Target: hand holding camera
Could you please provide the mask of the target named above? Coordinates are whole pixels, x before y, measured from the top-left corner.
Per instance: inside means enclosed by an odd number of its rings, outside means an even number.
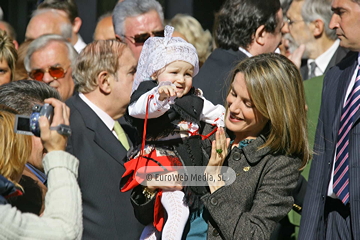
[[[58,150],[64,150],[66,146],[67,137],[71,135],[71,130],[69,126],[69,121],[70,109],[62,102],[53,98],[44,100],[45,104],[43,105],[34,105],[30,117],[21,115],[16,115],[16,119],[14,129],[16,133],[30,135],[34,135],[41,138],[43,142],[44,146],[48,152]]]
[[[44,115],[40,115],[39,120],[40,135],[45,148],[48,152],[60,150],[65,150],[66,145],[67,141],[67,137],[71,134],[71,129],[70,131],[69,123],[70,109],[62,102],[53,98],[51,98],[44,101],[52,106],[53,106],[53,113],[52,122],[50,122],[49,118],[52,114],[49,115],[47,111],[43,112],[40,111],[41,114],[45,113]]]

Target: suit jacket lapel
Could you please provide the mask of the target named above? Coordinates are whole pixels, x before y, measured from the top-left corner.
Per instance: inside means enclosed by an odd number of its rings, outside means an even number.
[[[124,162],[123,159],[126,154],[127,150],[124,148],[120,142],[107,127],[91,108],[77,95],[75,100],[75,102],[78,107],[79,112],[81,113],[84,118],[83,119],[87,128],[95,133],[94,136],[94,142],[101,148],[111,156],[114,160],[123,165]]]
[[[99,126],[99,128],[95,133],[94,142],[97,144],[106,152],[116,161],[120,163],[122,166],[124,163],[124,158],[126,155],[127,150],[124,148],[120,142],[107,127],[103,124],[105,128],[103,128]]]

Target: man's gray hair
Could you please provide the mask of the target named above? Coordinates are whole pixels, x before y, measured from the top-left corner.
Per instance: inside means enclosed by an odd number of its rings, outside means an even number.
[[[332,15],[331,6],[331,0],[305,0],[304,4],[303,5],[301,13],[304,21],[307,22],[311,22],[317,19],[321,19],[324,23],[324,28],[326,36],[330,39],[335,40],[337,39],[337,36],[335,30],[329,28],[329,24],[331,20]]]
[[[68,22],[62,22],[60,26],[61,34],[61,36],[65,38],[70,40],[72,37],[72,25],[70,21]],[[60,11],[61,10],[51,9],[36,9],[32,14],[32,18],[36,16],[44,13],[51,12],[54,17],[64,17]]]
[[[154,10],[158,13],[162,22],[164,21],[164,16],[163,12],[162,7],[158,1],[154,0],[125,0],[121,2],[118,2],[113,11],[113,22],[115,33],[116,35],[120,36],[124,36],[125,34],[125,19],[129,17],[133,17],[141,15],[151,11]]]
[[[78,54],[71,44],[65,39],[62,36],[53,34],[46,34],[48,35],[43,35],[33,41],[29,46],[24,59],[24,64],[27,72],[31,72],[30,60],[33,53],[39,50],[44,48],[53,42],[58,42],[62,43],[67,47],[68,51],[68,57],[72,65],[74,64],[78,55]]]
[[[55,98],[60,100],[60,96],[58,92],[53,88],[42,82],[30,80],[21,80],[19,81],[14,81],[0,86],[0,103],[9,107],[15,110],[22,115],[30,115],[32,112],[32,108],[34,104],[42,104],[46,98]]]

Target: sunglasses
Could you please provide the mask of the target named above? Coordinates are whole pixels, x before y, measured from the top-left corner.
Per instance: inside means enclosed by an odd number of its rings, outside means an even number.
[[[164,37],[164,30],[160,30],[162,31],[152,31],[151,33],[147,33],[137,34],[135,36],[129,38],[131,38],[132,38],[136,44],[143,44],[150,36],[151,38],[151,34],[156,37]],[[128,37],[124,35],[123,36],[128,38],[130,37]]]
[[[52,78],[53,77],[56,81],[56,79],[64,77],[67,71],[63,68],[59,66],[52,66],[48,68],[44,70],[45,69],[35,69],[30,72],[29,71],[29,76],[33,79],[38,81],[42,81],[45,73],[48,72]]]

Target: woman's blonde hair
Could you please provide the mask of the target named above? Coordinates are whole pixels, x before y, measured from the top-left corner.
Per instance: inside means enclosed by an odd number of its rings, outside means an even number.
[[[11,81],[13,81],[15,76],[15,67],[17,59],[18,58],[17,51],[11,39],[4,30],[0,30],[0,61],[6,61],[10,69],[11,75]]]
[[[15,115],[14,113],[15,111],[4,106],[0,104],[0,150],[1,154],[0,161],[0,174],[6,178],[13,182],[17,185],[16,180],[21,176],[24,169],[25,165],[31,154],[32,147],[31,136],[27,135],[18,134],[14,132]]]
[[[191,16],[184,14],[176,14],[170,21],[169,25],[173,26],[177,32],[179,32],[185,36],[187,41],[192,44],[196,48],[199,59],[200,65],[205,62],[205,61],[212,52],[212,38],[211,34],[208,30],[204,30],[198,20]]]
[[[269,129],[266,142],[262,147],[269,147],[274,154],[279,153],[283,153],[290,156],[296,156],[301,158],[303,162],[303,168],[311,156],[307,135],[307,116],[304,90],[301,76],[298,69],[292,62],[282,55],[273,53],[267,53],[248,58],[239,63],[232,72],[231,79],[231,83],[233,82],[236,74],[240,72],[244,74],[244,77],[249,94],[255,107],[265,118],[269,119]]]

